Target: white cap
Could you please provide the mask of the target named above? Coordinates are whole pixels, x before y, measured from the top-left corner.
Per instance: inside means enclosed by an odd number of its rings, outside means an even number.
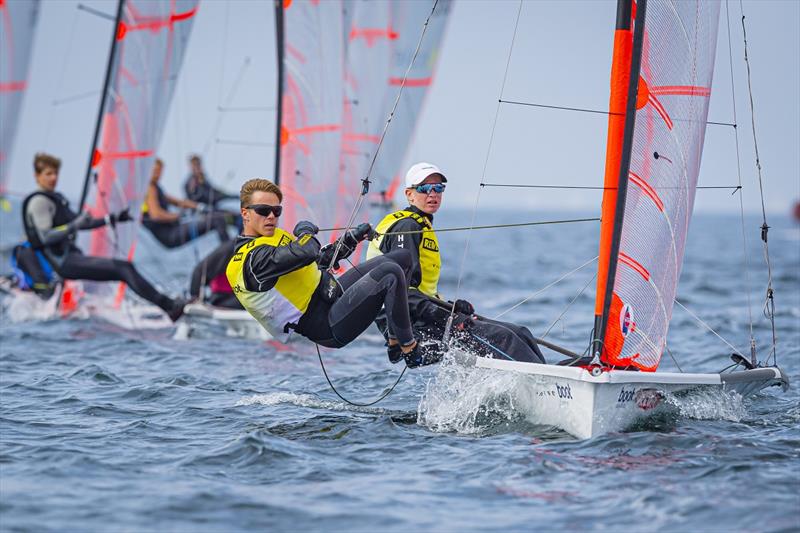
[[[444,183],[448,181],[442,171],[436,166],[432,164],[424,162],[419,162],[410,167],[405,176],[405,184],[406,188],[414,187],[420,184],[428,177],[433,174],[438,174],[442,176],[442,182]]]

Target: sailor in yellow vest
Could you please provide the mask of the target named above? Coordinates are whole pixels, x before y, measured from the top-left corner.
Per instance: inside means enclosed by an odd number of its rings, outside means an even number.
[[[285,340],[291,329],[321,345],[339,349],[359,336],[373,321],[382,308],[386,309],[388,343],[399,351],[410,366],[419,366],[417,344],[412,332],[408,308],[405,273],[411,266],[411,255],[404,250],[365,262],[336,279],[327,269],[332,260],[335,243],[322,247],[316,238],[317,226],[307,221],[299,221],[291,234],[277,226],[283,197],[280,187],[265,179],[251,179],[241,187],[240,198],[244,229],[236,242],[235,252],[226,269],[227,278],[240,303],[258,322],[278,340]],[[337,261],[350,255],[361,241],[373,234],[370,224],[362,224],[344,235]]]
[[[420,162],[412,166],[405,176],[405,193],[409,206],[402,210],[386,215],[376,228],[378,237],[369,244],[367,258],[373,258],[402,249],[410,250],[413,257],[413,265],[409,277],[409,296],[410,314],[417,337],[424,341],[420,348],[428,361],[439,361],[445,352],[437,341],[441,340],[453,303],[444,301],[437,290],[442,262],[437,238],[433,228],[433,216],[441,207],[447,179],[439,168],[429,163]],[[528,328],[477,316],[472,303],[461,299],[455,301],[455,314],[453,324],[457,339],[469,350],[477,355],[521,361],[544,363],[544,358]],[[386,334],[386,320],[380,315],[376,321],[380,330]],[[389,359],[396,363],[401,358],[396,351],[389,350]]]

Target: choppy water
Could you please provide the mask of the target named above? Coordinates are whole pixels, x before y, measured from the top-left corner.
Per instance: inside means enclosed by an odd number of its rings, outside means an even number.
[[[376,407],[356,408],[342,403],[330,392],[312,348],[300,346],[282,352],[264,343],[218,338],[175,342],[169,330],[145,332],[122,329],[96,319],[14,323],[4,315],[0,335],[0,529],[5,530],[391,530],[605,529],[610,530],[798,530],[800,519],[800,227],[774,217],[770,238],[776,294],[779,360],[796,386],[787,393],[772,389],[747,400],[723,395],[678,402],[674,414],[631,431],[580,442],[555,429],[528,425],[514,409],[515,377],[453,366],[408,372],[394,393]],[[483,314],[495,315],[595,255],[597,225],[589,224],[473,233],[460,296],[473,300]],[[679,298],[736,346],[746,350],[749,324],[742,266],[741,230],[735,217],[697,216],[693,223]],[[359,400],[374,398],[397,377],[398,368],[389,364],[374,331],[344,350],[323,353],[337,388]],[[670,347],[684,370],[714,371],[726,366],[729,349],[676,307],[670,335]],[[530,325],[535,334],[542,334],[593,275],[591,266],[508,314],[508,318]],[[592,284],[547,335],[579,350],[585,346],[591,325]],[[192,263],[194,248],[158,255],[143,248],[142,268],[174,290],[183,286],[184,265]],[[769,344],[769,328],[760,311],[765,278],[755,219],[749,219],[755,330],[762,356]],[[441,234],[446,266],[441,292],[454,295],[465,234]],[[559,218],[556,213],[485,213],[483,223]],[[436,220],[439,227],[464,223],[469,213],[454,211]],[[675,365],[666,357],[662,368],[673,371]]]

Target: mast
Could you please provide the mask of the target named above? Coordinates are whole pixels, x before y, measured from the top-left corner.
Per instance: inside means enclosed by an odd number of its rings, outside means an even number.
[[[105,77],[100,102],[94,135],[91,147],[83,188],[81,195],[78,212],[82,211],[88,194],[91,177],[91,173],[105,109],[105,105],[107,97],[116,52],[116,48],[118,40],[117,36],[119,29],[123,11],[125,0],[119,0],[112,33],[112,38]]]
[[[284,0],[274,0],[275,13],[276,35],[277,71],[277,91],[275,153],[274,184],[279,185],[280,178],[282,138],[282,108],[284,77],[284,49],[285,45],[284,28]]]
[[[632,150],[642,51],[647,0],[639,0],[634,7],[633,0],[618,0],[617,16],[612,67],[610,107],[602,215],[594,330],[592,345],[593,362],[599,363],[603,350],[606,329],[616,274]],[[631,19],[635,8],[635,25],[631,44]]]

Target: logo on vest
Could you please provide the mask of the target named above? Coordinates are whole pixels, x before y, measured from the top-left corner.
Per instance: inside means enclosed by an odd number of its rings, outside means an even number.
[[[232,260],[235,261],[241,261],[243,256],[243,254],[242,252],[238,252],[233,256]]]
[[[288,244],[291,242],[291,238],[286,235],[283,235],[278,245],[279,246],[283,246]],[[303,244],[302,241],[301,244]]]
[[[422,242],[422,246],[423,248],[431,251],[437,252],[440,250],[439,249],[436,243],[433,239],[427,238],[423,238]]]

